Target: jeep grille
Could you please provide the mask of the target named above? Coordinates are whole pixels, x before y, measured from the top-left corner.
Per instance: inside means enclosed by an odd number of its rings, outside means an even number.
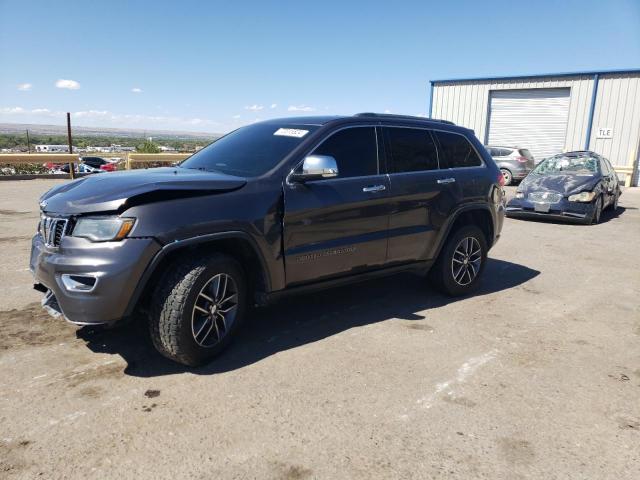
[[[43,215],[40,222],[40,233],[46,246],[53,247],[59,247],[61,240],[68,232],[68,227],[69,223],[68,219],[50,217]]]

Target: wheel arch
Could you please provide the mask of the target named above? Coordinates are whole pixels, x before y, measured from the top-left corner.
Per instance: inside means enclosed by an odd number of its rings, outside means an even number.
[[[460,226],[472,224],[478,226],[482,231],[485,237],[487,247],[491,248],[494,242],[495,229],[493,217],[489,206],[482,204],[474,204],[463,206],[452,215],[451,219],[445,228],[443,228],[437,247],[433,253],[432,258],[437,258],[442,250],[448,239]]]
[[[156,255],[147,267],[130,300],[125,316],[131,315],[139,305],[144,306],[157,284],[162,272],[182,255],[187,253],[202,252],[217,252],[226,254],[238,260],[245,271],[249,285],[249,298],[253,298],[256,292],[267,292],[271,290],[271,283],[266,262],[257,244],[247,233],[240,231],[233,231],[200,236],[177,241],[165,245]]]

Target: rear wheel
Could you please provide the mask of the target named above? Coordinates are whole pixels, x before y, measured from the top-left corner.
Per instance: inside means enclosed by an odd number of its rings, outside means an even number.
[[[507,186],[512,184],[513,180],[513,179],[512,175],[510,171],[506,169],[500,169],[501,172],[504,178],[504,185]]]
[[[453,296],[461,296],[472,292],[479,287],[479,278],[486,262],[488,247],[483,233],[476,225],[470,225],[458,229],[450,235],[430,273],[430,278],[435,287],[444,293]]]
[[[243,321],[246,309],[247,290],[243,269],[233,258],[219,253],[204,257],[191,256],[182,258],[168,269],[159,283],[154,296],[149,320],[151,336],[155,347],[163,355],[177,362],[190,366],[194,366],[202,364],[223,350],[229,343]]]
[[[610,207],[613,212],[617,211],[618,207],[619,195],[621,194],[617,193],[616,193]]]

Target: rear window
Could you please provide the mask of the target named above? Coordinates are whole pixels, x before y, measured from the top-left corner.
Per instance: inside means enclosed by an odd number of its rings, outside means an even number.
[[[482,161],[475,150],[467,139],[462,135],[448,132],[438,131],[433,131],[436,137],[440,146],[440,168],[451,168],[474,167],[482,165]]]
[[[392,160],[392,166],[391,170],[396,173],[432,170],[438,169],[438,159],[436,146],[429,131],[422,129],[400,128],[385,128]]]
[[[534,158],[528,149],[520,149],[518,150],[520,155],[530,160],[533,160]]]

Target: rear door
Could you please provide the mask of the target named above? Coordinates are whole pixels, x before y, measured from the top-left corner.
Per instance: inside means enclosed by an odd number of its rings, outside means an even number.
[[[353,126],[334,132],[310,153],[320,155],[329,155],[337,159],[338,177],[310,181],[303,184],[284,184],[284,245],[286,280],[288,286],[330,277],[362,272],[382,266],[386,258],[388,225],[390,212],[388,177],[381,171],[376,128],[372,126]]]
[[[392,206],[389,229],[388,263],[400,263],[428,259],[433,248],[439,231],[444,225],[453,209],[460,202],[460,191],[455,182],[454,176],[446,171],[440,170],[437,146],[432,131],[424,128],[388,126],[382,128],[384,134],[386,155],[389,165],[389,173],[391,193],[390,199]]]

